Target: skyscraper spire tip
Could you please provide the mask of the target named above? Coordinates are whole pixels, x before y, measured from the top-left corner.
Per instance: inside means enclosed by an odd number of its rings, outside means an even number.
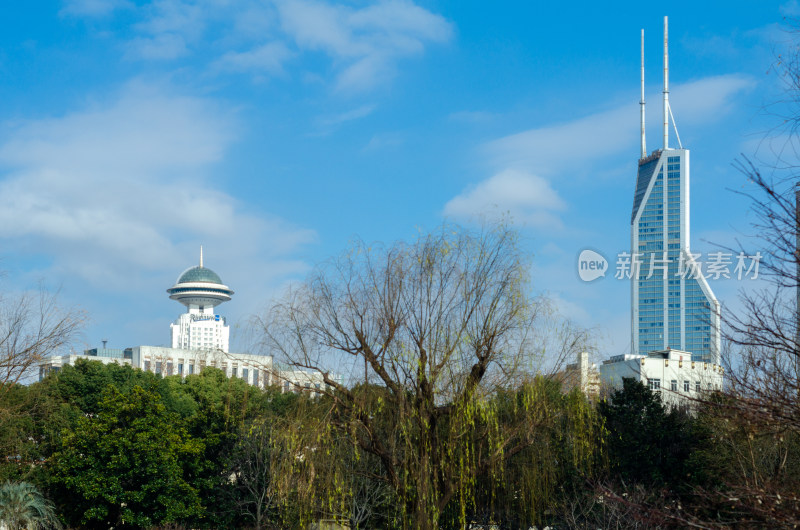
[[[664,150],[668,149],[669,125],[669,67],[668,44],[668,17],[664,16],[664,72],[663,107],[663,148]]]
[[[200,256],[199,265],[202,269],[203,265],[203,248],[201,244],[200,249]]]
[[[641,93],[640,106],[641,128],[641,158],[644,159],[647,155],[646,149],[645,128],[645,89],[644,78],[645,74],[644,65],[644,28],[641,31]]]

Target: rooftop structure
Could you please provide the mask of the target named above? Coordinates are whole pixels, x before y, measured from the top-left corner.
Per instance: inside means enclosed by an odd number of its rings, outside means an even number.
[[[199,265],[186,269],[178,278],[175,284],[167,290],[171,299],[178,301],[187,307],[187,312],[181,315],[171,326],[171,343],[173,348],[229,351],[229,339],[230,331],[225,319],[214,312],[216,306],[231,299],[234,291],[224,284],[218,274],[203,265],[203,251],[201,246]]]

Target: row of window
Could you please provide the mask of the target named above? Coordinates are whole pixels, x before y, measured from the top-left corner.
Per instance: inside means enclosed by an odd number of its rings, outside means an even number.
[[[144,360],[144,371],[151,371],[151,366],[153,367],[156,374],[163,374],[167,376],[173,375],[173,371],[174,365],[172,361],[163,362],[158,360],[151,364],[151,360]],[[252,374],[252,385],[258,385],[259,381],[259,369],[254,369],[242,368],[241,376],[244,380],[249,382]],[[189,363],[186,366],[186,373],[184,374],[184,363],[178,361],[177,366],[177,371],[174,375],[191,375],[195,373],[195,363]],[[235,377],[239,377],[239,369],[237,364],[233,364],[231,368],[231,376]],[[200,373],[205,364],[202,360],[197,366],[197,373]],[[227,373],[227,363],[221,363],[220,369]],[[212,362],[209,366],[216,367],[216,363]]]
[[[661,389],[661,380],[658,378],[647,378],[647,383],[649,390],[658,391]],[[670,389],[673,393],[678,391],[678,380],[670,380]],[[689,380],[683,380],[683,392],[689,392],[691,388],[691,384]],[[713,384],[709,381],[707,384],[707,390],[719,390],[719,384]],[[694,381],[694,390],[699,393],[702,389],[700,381]]]

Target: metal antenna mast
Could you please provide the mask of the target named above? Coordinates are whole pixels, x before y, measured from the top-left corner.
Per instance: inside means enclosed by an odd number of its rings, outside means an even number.
[[[663,101],[663,149],[665,150],[669,148],[668,144],[669,134],[669,68],[668,45],[668,18],[666,15],[664,18],[664,78]]]
[[[644,28],[641,31],[641,89],[640,110],[641,132],[641,158],[645,158],[647,154],[646,148],[645,129],[645,78],[644,55]]]

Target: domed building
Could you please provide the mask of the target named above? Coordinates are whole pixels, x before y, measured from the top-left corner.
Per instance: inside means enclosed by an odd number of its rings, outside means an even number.
[[[229,352],[229,329],[225,318],[215,313],[216,306],[231,299],[234,291],[224,284],[218,274],[204,266],[201,246],[199,266],[187,268],[178,278],[175,284],[167,290],[171,298],[183,304],[188,309],[171,326],[171,339],[172,347],[193,350],[211,350]]]
[[[225,318],[214,312],[218,305],[231,299],[234,291],[224,283],[216,272],[204,266],[201,246],[199,265],[191,267],[182,272],[173,286],[167,289],[170,299],[178,301],[185,306],[187,311],[171,324],[171,347],[142,345],[124,348],[108,348],[105,339],[102,348],[86,349],[83,354],[72,353],[49,357],[39,362],[39,374],[40,380],[52,372],[58,372],[66,365],[73,365],[79,360],[123,364],[164,376],[175,376],[186,377],[201,373],[208,368],[220,369],[227,377],[236,377],[261,388],[271,385],[278,385],[283,392],[302,392],[315,393],[327,387],[322,373],[318,372],[273,366],[273,356],[251,353],[230,353],[229,348],[230,331]]]

